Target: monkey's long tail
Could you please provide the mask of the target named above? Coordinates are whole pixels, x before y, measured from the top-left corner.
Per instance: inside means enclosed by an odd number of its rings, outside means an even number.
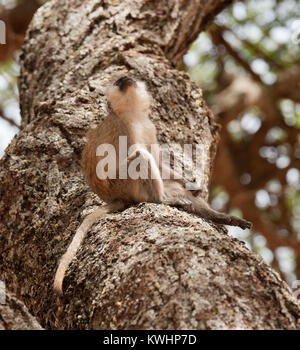
[[[120,200],[116,200],[95,210],[84,219],[82,223],[77,230],[75,235],[65,254],[61,258],[55,277],[53,287],[56,292],[61,295],[63,294],[62,286],[64,277],[67,269],[72,260],[76,254],[81,244],[87,233],[94,223],[107,214],[114,212],[124,210],[125,206],[124,202]]]

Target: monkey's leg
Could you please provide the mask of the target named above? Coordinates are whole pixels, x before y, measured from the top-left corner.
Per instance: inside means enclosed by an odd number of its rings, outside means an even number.
[[[192,205],[189,205],[191,211],[200,216],[219,224],[221,224],[241,227],[242,229],[251,228],[252,224],[248,221],[235,216],[232,216],[228,214],[219,212],[212,209],[209,206],[202,198],[198,197],[194,197],[193,194],[189,192],[188,196],[192,203]]]
[[[202,217],[204,217],[216,223],[234,226],[238,226],[242,228],[243,229],[249,228],[249,230],[252,226],[251,222],[245,220],[238,217],[216,211],[210,208],[201,207],[201,204],[195,203],[195,202],[199,202],[199,198],[195,199],[195,200],[192,207],[194,212]]]
[[[218,224],[221,224],[241,227],[242,229],[251,228],[252,224],[249,222],[243,219],[213,210],[209,206],[201,197],[195,197],[192,192],[188,191],[178,184],[172,183],[166,183],[165,188],[167,194],[165,202],[167,204],[182,207],[185,211],[196,214],[201,217],[212,221]]]
[[[137,157],[143,165],[140,170],[141,179],[136,180],[136,185],[137,189],[135,197],[135,202],[151,202],[162,203],[164,196],[164,184],[161,178],[160,172],[156,162],[154,158],[150,152],[146,148],[137,146],[136,150],[131,154],[129,155],[128,160],[129,161]]]
[[[126,205],[122,200],[116,200],[108,204],[100,207],[96,209],[90,214],[86,216],[82,223],[77,230],[73,239],[66,252],[62,257],[59,263],[58,269],[57,269],[54,281],[54,290],[59,294],[63,295],[62,286],[64,277],[67,269],[72,260],[75,256],[82,242],[90,228],[101,218],[107,214],[114,212],[119,211],[124,209]]]

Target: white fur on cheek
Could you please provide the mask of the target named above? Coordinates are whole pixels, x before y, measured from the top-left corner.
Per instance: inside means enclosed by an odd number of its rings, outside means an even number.
[[[145,83],[141,81],[137,81],[137,85],[136,92],[140,97],[144,99],[144,98],[147,99],[149,95],[148,94],[147,90],[146,89]]]
[[[136,92],[139,101],[137,101],[139,106],[140,111],[141,110],[145,110],[149,109],[151,102],[151,97],[147,91],[145,83],[141,81],[138,81],[137,84]]]

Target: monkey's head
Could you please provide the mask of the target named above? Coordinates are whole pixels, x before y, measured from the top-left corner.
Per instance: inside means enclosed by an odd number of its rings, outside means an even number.
[[[144,114],[149,111],[151,101],[151,97],[147,91],[145,83],[141,81],[136,80],[128,76],[122,76],[117,79],[107,88],[106,93],[109,102],[113,110],[118,116],[123,117],[139,117],[140,113]]]

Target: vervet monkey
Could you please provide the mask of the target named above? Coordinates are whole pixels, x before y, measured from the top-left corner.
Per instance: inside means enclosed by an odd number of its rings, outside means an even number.
[[[184,181],[172,179],[175,173],[170,169],[171,179],[163,180],[161,176],[162,166],[159,161],[159,147],[156,135],[156,128],[149,118],[151,99],[144,83],[127,76],[122,76],[109,86],[106,93],[112,111],[108,117],[95,129],[90,130],[87,135],[88,141],[83,151],[81,165],[87,181],[92,190],[107,204],[100,207],[90,214],[83,220],[66,252],[61,259],[55,276],[54,285],[55,291],[62,295],[62,285],[65,273],[91,226],[101,218],[110,213],[122,210],[129,206],[142,202],[162,203],[182,207],[187,211],[219,224],[238,226],[244,229],[251,227],[251,223],[237,217],[218,212],[210,208],[204,200],[185,188]],[[99,145],[112,145],[115,150],[119,150],[119,136],[127,136],[127,147],[134,146],[133,150],[124,160],[119,158],[120,151],[116,153],[116,166],[114,178],[100,178],[96,171],[97,165],[104,155],[100,156],[98,150]],[[136,179],[130,178],[121,178],[120,164],[129,162],[137,157],[141,158],[147,165],[146,170],[150,170],[151,176]]]

